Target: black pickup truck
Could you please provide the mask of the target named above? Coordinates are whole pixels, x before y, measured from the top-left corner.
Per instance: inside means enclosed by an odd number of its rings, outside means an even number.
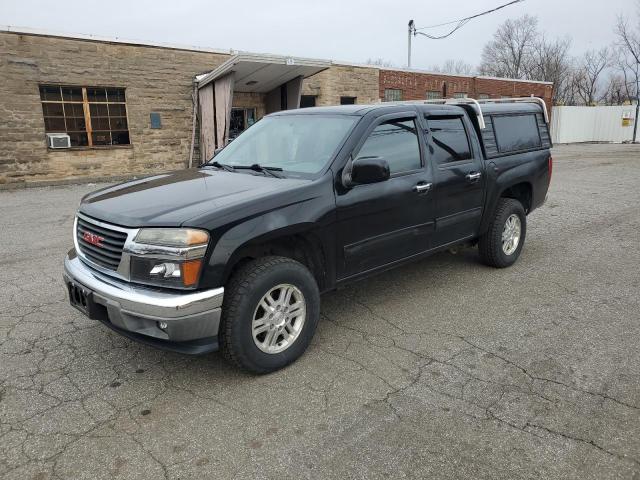
[[[192,354],[222,350],[228,360],[249,371],[263,373],[278,369],[297,359],[309,345],[320,317],[320,294],[364,277],[460,244],[477,245],[481,261],[493,267],[506,267],[517,261],[525,240],[527,215],[544,202],[552,173],[551,145],[544,103],[533,98],[524,101],[484,103],[464,99],[457,104],[387,104],[313,108],[278,112],[262,119],[198,168],[145,178],[102,189],[83,197],[74,224],[74,245],[64,261],[64,276],[72,306],[125,336],[159,347]]]

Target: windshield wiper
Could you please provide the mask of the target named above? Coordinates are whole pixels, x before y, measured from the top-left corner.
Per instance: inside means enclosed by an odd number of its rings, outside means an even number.
[[[257,163],[256,163],[251,165],[235,165],[231,168],[238,169],[246,169],[267,174],[276,178],[283,178],[282,176],[273,172],[282,172],[283,170],[281,167],[263,166]]]
[[[224,164],[222,164],[216,161],[213,161],[213,162],[205,164],[205,166],[212,166],[219,169],[223,169],[230,172],[234,171],[234,167],[230,165]]]

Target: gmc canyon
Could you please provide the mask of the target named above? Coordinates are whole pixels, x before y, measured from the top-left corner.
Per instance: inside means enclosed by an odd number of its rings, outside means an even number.
[[[87,194],[81,201],[74,224],[74,244],[64,261],[64,277],[72,306],[121,334],[149,345],[197,355],[221,349],[227,359],[250,372],[265,373],[284,367],[304,353],[312,338],[320,317],[320,294],[364,277],[460,244],[477,245],[482,262],[500,268],[512,265],[520,255],[525,241],[527,216],[544,202],[552,173],[547,113],[543,101],[534,98],[480,103],[471,99],[434,103],[357,105],[290,110],[267,115],[198,168],[131,181]]]

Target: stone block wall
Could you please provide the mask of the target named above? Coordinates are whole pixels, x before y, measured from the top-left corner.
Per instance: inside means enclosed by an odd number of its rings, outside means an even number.
[[[308,78],[303,81],[302,95],[316,95],[316,106],[339,105],[341,96],[347,96],[356,97],[356,104],[379,103],[379,70],[375,68],[353,66],[336,64],[330,68]]]
[[[0,185],[93,178],[157,173],[185,167],[188,161],[192,126],[192,92],[194,75],[210,71],[229,57],[225,54],[37,35],[0,32],[0,141]],[[39,89],[40,84],[83,86],[109,86],[125,88],[131,146],[80,147],[56,151],[47,148]],[[150,112],[160,112],[162,129],[150,129]]]

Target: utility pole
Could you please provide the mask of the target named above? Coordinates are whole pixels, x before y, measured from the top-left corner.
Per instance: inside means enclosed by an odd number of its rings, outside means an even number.
[[[410,69],[411,67],[411,58],[412,40],[412,36],[414,28],[414,21],[410,20],[408,24],[408,59],[407,68]]]
[[[639,120],[640,108],[640,78],[636,74],[636,108],[634,126],[632,141],[632,143],[637,143],[637,133]]]

